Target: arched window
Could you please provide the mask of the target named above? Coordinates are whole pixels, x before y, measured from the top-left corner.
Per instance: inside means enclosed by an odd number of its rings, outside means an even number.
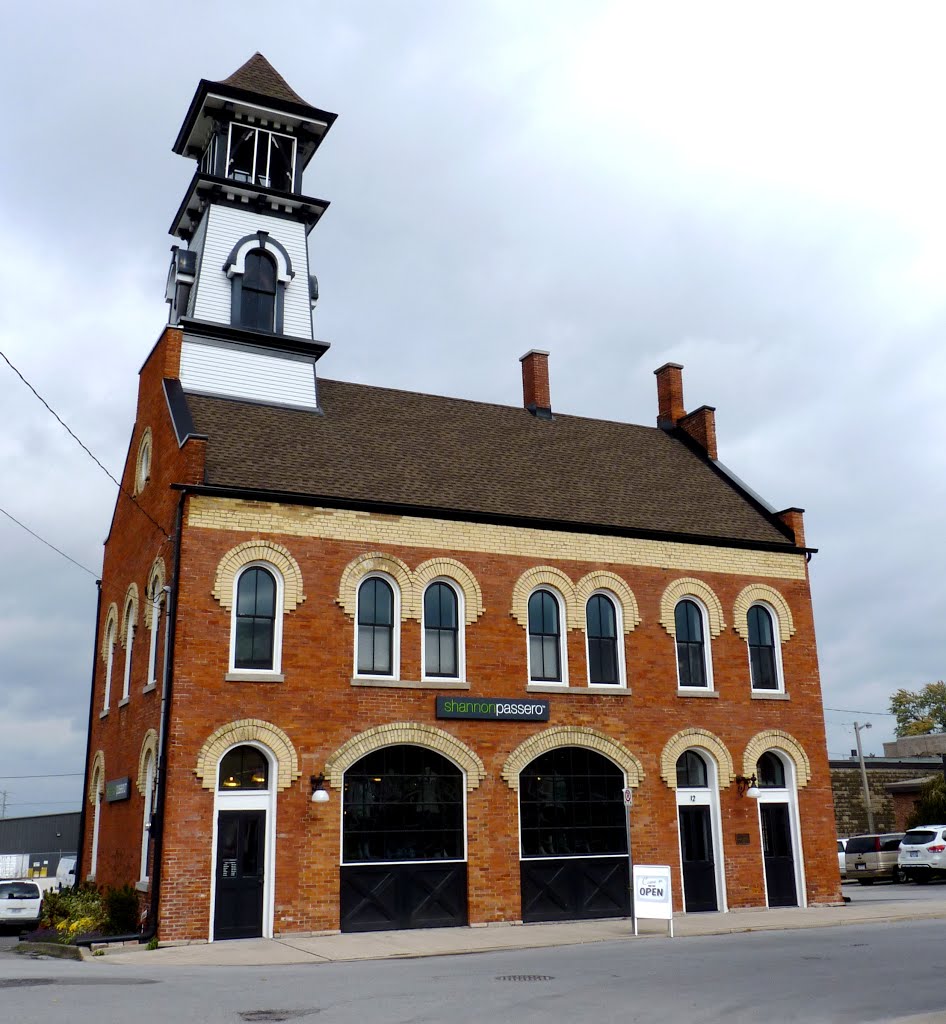
[[[154,755],[150,752],[146,755],[145,774],[145,786],[141,846],[139,879],[143,882],[147,882],[149,878],[148,871],[148,851],[153,801],[155,770]]]
[[[694,751],[686,750],[677,761],[676,769],[677,783],[678,788],[706,788],[708,784],[706,763],[700,755]]]
[[[549,590],[537,590],[529,597],[528,605],[529,649],[530,680],[536,682],[563,682],[561,639],[562,635],[559,602]]]
[[[127,702],[130,695],[130,685],[132,664],[133,648],[137,622],[137,608],[134,600],[130,599],[126,602],[124,616],[125,638],[125,657],[123,679],[122,702]]]
[[[151,613],[148,669],[145,684],[145,688],[156,686],[157,676],[158,641],[163,590],[160,574],[154,573],[149,586],[148,597]]]
[[[751,685],[753,690],[776,690],[780,688],[774,623],[772,615],[765,606],[757,604],[750,607],[747,614]]]
[[[768,751],[758,759],[756,771],[759,788],[775,788],[782,789],[786,787],[785,767],[781,759],[775,753]]]
[[[105,643],[106,653],[106,661],[103,706],[103,714],[109,711],[110,705],[110,696],[112,677],[114,665],[114,656],[117,628],[117,618],[110,613],[106,627],[106,639]]]
[[[606,594],[596,593],[589,600],[586,607],[589,685],[620,684],[622,680],[618,641],[619,634],[617,613],[613,602]]]
[[[276,299],[276,265],[273,259],[261,250],[254,250],[247,254],[242,278],[239,317],[239,326],[251,329],[270,332],[274,331]]]
[[[227,752],[220,761],[218,780],[218,789],[224,792],[231,792],[241,790],[265,790],[269,788],[269,762],[263,753],[254,746],[243,745],[234,748]]]
[[[708,688],[708,681],[704,635],[703,615],[700,608],[694,600],[684,599],[679,602],[674,609],[679,686],[690,688]]]
[[[241,572],[236,583],[236,599],[234,607],[234,640],[233,668],[238,669],[278,671],[276,654],[278,625],[277,608],[278,587],[276,577],[267,569],[257,565],[250,565]]]
[[[424,594],[424,676],[431,677],[460,678],[460,662],[459,603],[456,591],[448,583],[436,581],[427,588]]]
[[[357,674],[373,676],[394,676],[396,659],[395,597],[393,588],[387,580],[378,576],[370,576],[362,582],[358,591],[357,626]]]

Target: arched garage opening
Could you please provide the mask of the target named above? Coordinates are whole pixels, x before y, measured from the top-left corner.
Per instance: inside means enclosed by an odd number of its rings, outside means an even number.
[[[629,916],[630,911],[627,836],[622,791],[625,785],[624,771],[599,752],[583,747],[560,747],[538,756],[520,772],[519,789],[522,918],[525,922],[586,919]]]
[[[466,814],[464,773],[450,760],[429,748],[401,743],[374,750],[351,765],[344,773],[341,884],[341,930],[346,932],[452,926],[467,924]]]

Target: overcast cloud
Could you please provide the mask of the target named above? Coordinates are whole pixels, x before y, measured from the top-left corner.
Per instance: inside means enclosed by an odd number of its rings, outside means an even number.
[[[657,414],[653,370],[668,359],[684,363],[687,406],[716,405],[721,459],[776,507],[805,506],[816,617],[825,701],[827,712],[829,752],[843,757],[853,745],[852,720],[873,721],[867,750],[892,737],[892,719],[882,715],[892,691],[942,678],[946,589],[941,548],[946,466],[940,419],[946,393],[944,270],[946,265],[946,153],[941,129],[946,15],[941,5],[793,4],[779,12],[758,3],[454,2],[323,0],[267,8],[237,0],[153,6],[125,3],[17,5],[4,13],[4,127],[0,166],[0,347],[116,476],[121,469],[133,420],[138,369],[166,320],[163,292],[172,241],[167,230],[193,169],[169,150],[200,77],[220,80],[259,49],[302,97],[340,116],[307,173],[306,191],[333,204],[310,238],[313,267],[321,282],[316,332],[333,346],[318,367],[324,376],[511,404],[521,402],[518,356],[533,346],[551,350],[552,406],[562,412],[652,424]],[[94,631],[95,580],[0,517],[0,782],[11,815],[78,808],[82,780],[13,778],[82,771]],[[0,507],[98,574],[115,488],[4,364],[0,364]]]

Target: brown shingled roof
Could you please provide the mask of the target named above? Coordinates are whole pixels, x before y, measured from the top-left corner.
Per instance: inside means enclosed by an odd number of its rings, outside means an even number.
[[[771,516],[744,495],[689,446],[660,429],[558,414],[551,420],[538,419],[523,409],[328,380],[319,380],[320,413],[197,395],[186,396],[198,431],[208,436],[206,479],[207,485],[292,494],[335,501],[418,507],[480,517],[521,518],[610,530],[731,540],[737,543],[794,546]]]
[[[295,92],[261,53],[256,52],[251,58],[226,79],[222,80],[217,84],[227,85],[270,98],[292,102],[306,106],[310,105]]]

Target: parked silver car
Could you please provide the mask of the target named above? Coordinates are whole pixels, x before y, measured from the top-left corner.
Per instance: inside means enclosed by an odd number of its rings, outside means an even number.
[[[878,880],[888,879],[893,882],[899,882],[904,879],[898,866],[898,852],[904,833],[889,833],[854,836],[848,839],[845,854],[846,878],[855,878],[861,885],[869,885]]]

